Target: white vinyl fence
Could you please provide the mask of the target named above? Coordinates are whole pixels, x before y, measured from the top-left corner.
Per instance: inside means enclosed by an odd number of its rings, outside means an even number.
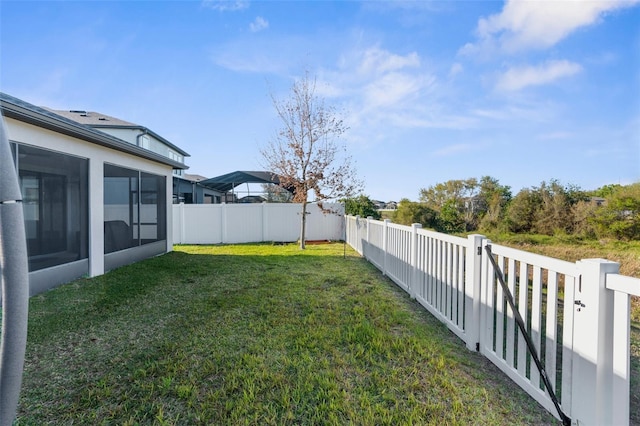
[[[263,203],[261,204],[178,204],[173,206],[173,238],[175,244],[206,244],[264,242],[268,241],[281,242],[296,242],[300,237],[301,204]],[[341,203],[323,203],[324,212],[317,204],[307,204],[306,240],[344,240],[344,209]]]
[[[346,216],[346,242],[378,268],[464,341],[469,349],[479,351],[551,413],[561,419],[527,348],[523,334],[516,325],[514,313],[508,305],[490,259],[493,257],[520,314],[563,412],[570,418],[573,425],[624,425],[629,423],[630,333],[630,295],[640,296],[640,279],[618,275],[619,264],[601,259],[589,259],[571,263],[498,245],[479,235],[461,238],[421,229],[418,223],[410,227],[369,219]]]

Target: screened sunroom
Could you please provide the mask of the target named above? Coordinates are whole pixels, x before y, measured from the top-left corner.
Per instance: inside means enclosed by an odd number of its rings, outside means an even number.
[[[8,95],[0,93],[0,104],[21,186],[29,262],[30,282],[30,293],[35,294],[82,276],[96,276],[116,267],[170,251],[173,246],[171,228],[172,173],[174,169],[185,169],[184,164],[61,116]]]

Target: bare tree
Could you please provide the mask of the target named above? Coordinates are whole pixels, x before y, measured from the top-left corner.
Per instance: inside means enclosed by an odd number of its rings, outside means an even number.
[[[307,70],[302,78],[294,82],[288,98],[280,100],[271,95],[276,112],[282,122],[282,126],[275,136],[261,151],[265,166],[280,178],[280,186],[293,191],[293,202],[302,204],[301,215],[300,248],[305,249],[307,203],[312,195],[319,202],[352,196],[361,189],[361,182],[357,179],[351,158],[347,153],[345,145],[339,142],[339,138],[348,128],[333,106],[325,105],[324,99],[316,94],[316,80]]]

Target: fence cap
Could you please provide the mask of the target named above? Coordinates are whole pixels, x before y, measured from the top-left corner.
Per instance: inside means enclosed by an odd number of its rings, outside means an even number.
[[[586,259],[581,259],[580,262],[590,263],[603,264],[618,264],[620,263],[616,262],[601,258],[588,258]]]

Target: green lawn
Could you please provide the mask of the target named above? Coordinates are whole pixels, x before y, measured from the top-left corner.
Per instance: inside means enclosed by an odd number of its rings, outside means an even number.
[[[556,420],[481,356],[466,349],[463,343],[348,247],[344,257],[342,244],[309,246],[305,252],[292,245],[179,246],[175,252],[119,269],[98,278],[80,280],[31,299],[27,356],[18,425],[69,424],[257,424],[366,424],[557,424]]]

